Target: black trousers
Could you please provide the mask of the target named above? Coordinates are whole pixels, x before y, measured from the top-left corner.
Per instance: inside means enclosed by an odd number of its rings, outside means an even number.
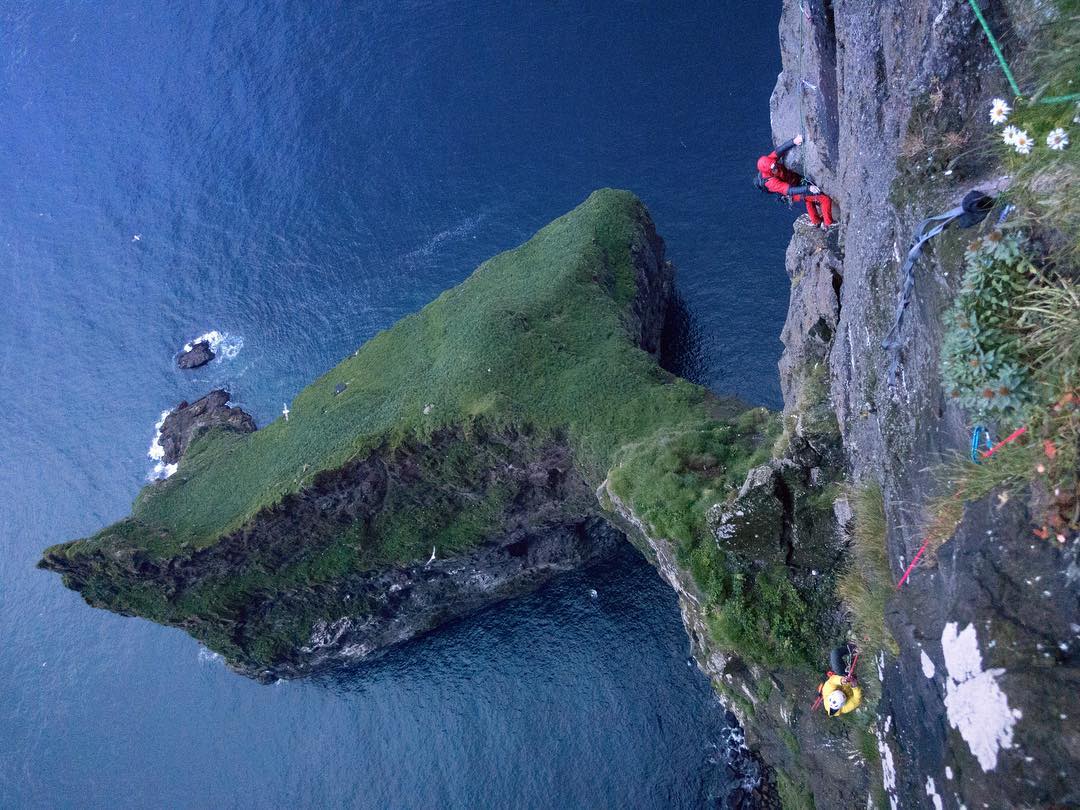
[[[855,646],[849,643],[833,649],[830,654],[830,669],[835,673],[841,675],[847,675],[849,667],[855,653]]]

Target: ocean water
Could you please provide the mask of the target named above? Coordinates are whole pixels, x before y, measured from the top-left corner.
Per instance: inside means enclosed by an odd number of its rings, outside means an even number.
[[[621,0],[450,3],[7,2],[0,6],[0,613],[0,807],[698,807],[724,804],[738,778],[724,762],[729,729],[704,677],[691,665],[674,595],[634,551],[396,650],[380,662],[306,681],[264,686],[234,675],[182,632],[92,609],[33,563],[48,544],[88,534],[122,516],[156,465],[148,453],[162,411],[220,385],[264,424],[304,385],[376,332],[461,280],[484,258],[518,243],[601,185],[631,188],[647,202],[676,262],[688,327],[672,363],[694,380],[758,404],[780,404],[775,366],[789,287],[781,265],[791,213],[751,188],[753,161],[769,137],[767,98],[779,66],[776,30],[780,2],[629,3]],[[187,341],[214,330],[221,358],[196,372],[178,372],[172,357]]]

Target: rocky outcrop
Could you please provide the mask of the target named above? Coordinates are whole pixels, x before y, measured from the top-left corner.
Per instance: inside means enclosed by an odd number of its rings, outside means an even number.
[[[249,433],[256,430],[254,419],[242,409],[229,405],[229,393],[218,388],[193,403],[182,402],[167,416],[161,426],[159,440],[164,452],[163,460],[167,464],[176,464],[194,439],[212,428],[221,428],[240,433]]]
[[[203,340],[193,343],[190,348],[186,348],[177,358],[177,364],[180,369],[188,370],[198,368],[208,363],[214,359],[215,355],[208,341]]]
[[[467,441],[474,468],[467,477],[448,481],[433,478],[444,457],[461,452],[465,437],[445,431],[428,442],[375,453],[337,470],[317,476],[310,487],[267,508],[245,526],[212,545],[160,561],[140,548],[112,543],[107,553],[97,551],[71,556],[58,550],[47,554],[42,565],[63,574],[68,585],[84,592],[90,603],[119,612],[146,615],[146,603],[131,594],[157,590],[163,598],[162,611],[152,619],[181,627],[224,652],[231,668],[264,681],[305,675],[327,666],[365,658],[486,605],[534,589],[560,571],[578,568],[611,552],[623,536],[603,520],[564,443],[542,443],[520,433],[474,434]],[[427,547],[427,561],[405,566],[379,565],[378,557],[345,566],[331,576],[313,576],[312,566],[325,567],[342,555],[363,554],[368,528],[434,507],[449,513],[464,511],[496,489],[513,493],[500,513],[490,518],[491,533],[480,546],[443,558]]]

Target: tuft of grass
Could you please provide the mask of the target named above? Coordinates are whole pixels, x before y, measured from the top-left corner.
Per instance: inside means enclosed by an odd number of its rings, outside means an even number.
[[[1079,111],[1075,102],[1043,104],[1040,99],[1077,93],[1076,77],[1080,75],[1080,0],[1057,0],[1053,4],[1054,11],[1023,51],[1015,65],[1025,86],[1034,90],[1029,100],[1019,102],[1010,119],[1011,123],[1029,132],[1037,141],[1030,155],[1018,155],[1002,143],[998,147],[1005,165],[1014,179],[1008,195],[1018,207],[1020,217],[1028,226],[1045,231],[1057,231],[1065,237],[1056,247],[1058,260],[1074,267],[1080,262],[1080,203],[1074,191],[1080,184],[1080,133],[1072,120]],[[1045,143],[1046,134],[1060,126],[1070,133],[1073,144],[1061,152],[1050,150]]]
[[[705,515],[713,505],[724,500],[743,483],[749,470],[768,459],[771,440],[778,428],[778,419],[763,408],[748,410],[734,424],[711,420],[674,431],[662,431],[646,440],[623,449],[608,477],[612,491],[622,499],[634,504],[636,514],[648,522],[656,535],[673,540],[684,546],[694,545],[708,534]]]
[[[780,798],[781,806],[786,810],[816,810],[812,792],[805,784],[790,777],[783,771],[778,768],[775,771],[777,782],[777,788]]]
[[[854,516],[848,569],[838,579],[837,592],[849,614],[854,638],[860,652],[860,658],[867,666],[860,668],[860,679],[864,688],[865,703],[872,710],[880,696],[882,686],[877,680],[876,659],[883,650],[893,656],[899,655],[898,645],[885,624],[886,605],[894,590],[886,554],[886,520],[882,492],[878,484],[868,483],[848,490]]]
[[[959,456],[947,463],[938,474],[942,479],[941,489],[950,493],[931,501],[928,521],[924,534],[928,546],[922,564],[931,564],[942,545],[951,539],[963,517],[966,503],[983,498],[1000,488],[1005,499],[1024,492],[1039,473],[1040,455],[1044,455],[1037,443],[1020,440],[978,464],[965,457]],[[1046,474],[1045,464],[1042,475]]]

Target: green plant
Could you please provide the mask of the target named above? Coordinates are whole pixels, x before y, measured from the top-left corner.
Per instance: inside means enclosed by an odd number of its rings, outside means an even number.
[[[941,356],[941,370],[947,390],[966,410],[978,419],[1015,427],[1023,423],[1036,393],[1028,372],[1029,366],[1024,357],[1017,305],[1027,291],[1031,265],[1022,254],[1022,238],[1017,234],[994,230],[970,244],[965,254],[965,269],[961,290],[945,319],[946,327]]]
[[[781,805],[785,810],[814,810],[815,804],[812,793],[805,784],[790,777],[782,770],[778,768],[775,771],[777,782],[777,789],[780,797]]]
[[[898,644],[885,624],[885,608],[894,591],[886,554],[886,521],[882,491],[876,483],[868,483],[857,487],[849,487],[847,494],[853,509],[852,535],[847,567],[837,582],[837,593],[849,615],[852,637],[859,649],[861,666],[858,675],[863,688],[864,704],[872,714],[880,698],[882,686],[877,675],[877,660],[882,654],[899,655]]]
[[[1080,108],[1074,99],[1044,104],[1045,99],[1053,97],[1064,98],[1078,91],[1076,79],[1080,74],[1080,2],[1076,0],[1055,0],[1051,14],[1042,9],[1037,12],[1045,21],[1026,46],[1020,45],[1018,59],[1014,65],[1024,86],[1032,91],[1028,98],[1017,102],[1008,123],[1027,133],[1032,141],[1030,151],[1021,155],[1016,146],[995,134],[995,145],[1001,160],[1013,180],[1006,196],[1017,206],[1016,216],[1033,230],[1056,231],[1065,237],[1054,248],[1056,262],[1075,266],[1080,256],[1080,201],[1074,191],[1080,184],[1080,131],[1077,124]],[[1068,133],[1073,143],[1067,148],[1056,150],[1046,144],[1047,135],[1058,127]]]

